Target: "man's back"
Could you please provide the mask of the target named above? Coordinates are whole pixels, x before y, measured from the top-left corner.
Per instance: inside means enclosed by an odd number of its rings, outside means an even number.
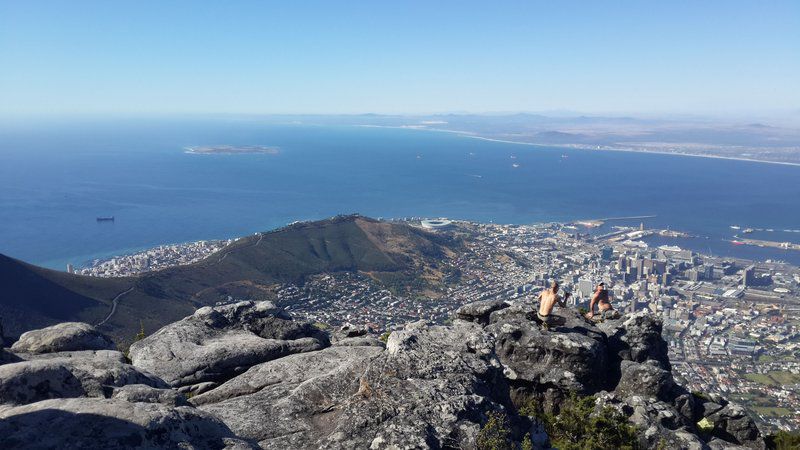
[[[560,296],[550,290],[546,290],[541,293],[540,298],[539,314],[543,316],[547,316],[551,313],[554,306],[560,299]]]

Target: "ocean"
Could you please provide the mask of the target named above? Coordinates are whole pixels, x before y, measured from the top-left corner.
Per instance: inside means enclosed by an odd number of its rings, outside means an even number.
[[[162,244],[235,237],[275,228],[297,220],[310,220],[354,212],[378,218],[443,217],[487,222],[523,224],[625,216],[656,215],[643,221],[646,226],[685,231],[701,237],[692,239],[655,239],[652,243],[676,245],[705,253],[762,260],[774,258],[800,265],[799,251],[732,245],[733,225],[774,231],[757,231],[747,237],[800,243],[800,230],[800,167],[718,159],[542,147],[480,140],[452,133],[407,129],[328,125],[231,118],[168,118],[0,124],[0,253],[62,271],[68,262],[80,267],[93,259],[128,253]],[[256,145],[280,148],[279,154],[202,155],[185,153],[185,146]],[[114,222],[96,222],[97,216],[114,216]],[[608,222],[612,224],[639,224],[637,220]]]

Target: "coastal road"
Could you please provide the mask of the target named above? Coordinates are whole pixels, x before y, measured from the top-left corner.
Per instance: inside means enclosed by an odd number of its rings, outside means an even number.
[[[119,299],[134,289],[134,287],[132,287],[127,290],[117,295],[112,301],[112,307],[110,312],[107,317],[100,322],[95,325],[97,328],[105,323],[112,317],[116,310]]]

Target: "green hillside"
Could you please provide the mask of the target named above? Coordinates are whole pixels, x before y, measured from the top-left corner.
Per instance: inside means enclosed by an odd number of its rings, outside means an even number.
[[[0,281],[4,286],[0,310],[7,335],[16,335],[25,330],[65,320],[80,320],[92,323],[102,322],[111,310],[112,300],[121,294],[115,312],[102,326],[103,330],[118,338],[126,338],[138,332],[140,320],[149,331],[190,314],[195,308],[225,299],[229,295],[238,298],[269,299],[273,285],[288,282],[300,283],[309,275],[342,271],[362,271],[380,281],[386,281],[396,286],[411,282],[422,276],[431,277],[430,265],[439,259],[453,253],[458,244],[449,238],[437,235],[403,224],[383,222],[359,216],[340,216],[326,220],[296,224],[273,231],[239,239],[218,253],[198,263],[125,278],[99,278],[80,276],[39,268],[4,256],[0,258]]]

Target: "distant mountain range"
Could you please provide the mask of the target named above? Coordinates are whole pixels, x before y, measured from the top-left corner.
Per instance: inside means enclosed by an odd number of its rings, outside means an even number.
[[[381,282],[400,285],[426,274],[438,259],[457,250],[459,242],[400,223],[384,222],[351,214],[315,222],[297,223],[277,230],[241,238],[219,252],[195,264],[170,268],[133,277],[101,278],[70,274],[38,267],[0,254],[0,315],[6,336],[14,337],[28,330],[66,321],[81,321],[93,324],[103,323],[101,329],[115,338],[125,339],[135,335],[141,324],[150,331],[189,315],[198,307],[213,304],[228,297],[262,300],[272,298],[272,289],[277,283],[300,282],[309,275],[342,271],[360,271]]]

